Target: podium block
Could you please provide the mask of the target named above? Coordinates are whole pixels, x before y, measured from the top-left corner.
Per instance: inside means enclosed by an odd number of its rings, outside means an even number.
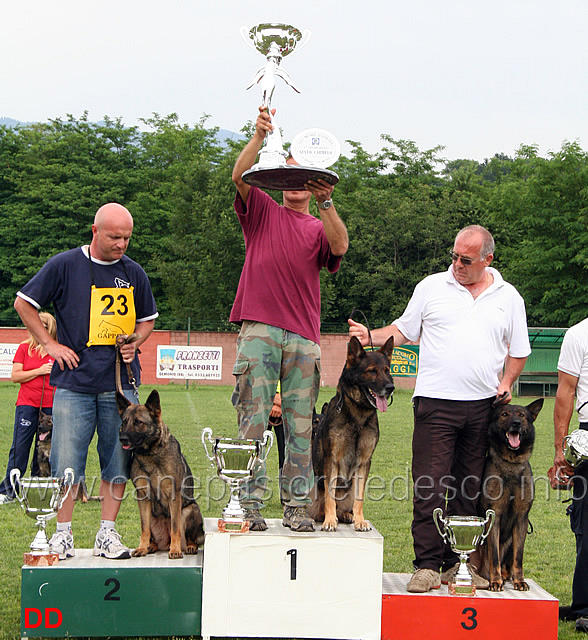
[[[527,637],[536,640],[558,640],[558,600],[531,580],[527,579],[530,589],[526,592],[515,591],[509,582],[503,592],[477,591],[475,596],[454,596],[449,594],[446,585],[424,594],[412,594],[405,591],[411,574],[384,573],[383,577],[382,616],[382,640],[448,640],[494,640],[498,637]]]
[[[56,565],[48,567],[22,566],[21,608],[21,638],[46,637],[200,635],[203,552],[177,560],[169,560],[166,552],[158,552],[143,558],[132,558],[125,560],[112,560],[94,557],[91,549],[76,549],[76,557],[61,561]]]
[[[377,531],[356,532],[352,525],[339,525],[337,532],[293,533],[276,519],[267,520],[268,530],[263,532],[233,533],[219,533],[216,519],[206,518],[205,523],[206,535],[203,574],[202,637],[337,638],[371,640],[380,640],[382,588],[383,538]]]

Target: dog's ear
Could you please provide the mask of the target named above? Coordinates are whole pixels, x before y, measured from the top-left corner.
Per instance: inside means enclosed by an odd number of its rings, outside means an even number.
[[[384,345],[379,349],[386,357],[389,362],[391,362],[392,355],[394,347],[394,337],[390,336]]]
[[[530,403],[526,408],[531,414],[534,422],[543,406],[544,402],[544,398],[540,398]]]
[[[160,397],[157,390],[154,389],[149,395],[145,405],[149,412],[156,416],[158,419],[161,415]]]
[[[353,367],[358,360],[366,354],[358,338],[354,336],[352,336],[348,344],[347,360],[346,365],[348,368]]]
[[[116,397],[117,407],[120,415],[122,416],[125,411],[132,403],[122,394],[117,390],[116,393]]]

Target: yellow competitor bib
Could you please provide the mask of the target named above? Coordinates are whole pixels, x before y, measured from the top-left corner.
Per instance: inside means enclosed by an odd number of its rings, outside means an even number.
[[[86,346],[107,345],[114,345],[118,334],[130,335],[135,330],[136,322],[136,315],[134,303],[133,288],[98,288],[92,284],[91,292],[89,338]]]

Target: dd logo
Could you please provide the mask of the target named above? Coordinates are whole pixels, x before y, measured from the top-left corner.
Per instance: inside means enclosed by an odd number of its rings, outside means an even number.
[[[25,624],[24,625],[26,629],[38,628],[42,626],[44,620],[44,628],[58,628],[62,623],[62,614],[59,608],[45,608],[44,613],[39,609],[35,608],[25,608],[24,617]]]

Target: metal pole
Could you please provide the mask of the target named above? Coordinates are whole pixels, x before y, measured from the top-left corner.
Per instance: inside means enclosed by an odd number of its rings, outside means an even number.
[[[190,344],[190,332],[191,318],[192,317],[188,316],[187,327],[187,346],[191,345]],[[186,390],[190,389],[189,388],[189,378],[186,378]]]

